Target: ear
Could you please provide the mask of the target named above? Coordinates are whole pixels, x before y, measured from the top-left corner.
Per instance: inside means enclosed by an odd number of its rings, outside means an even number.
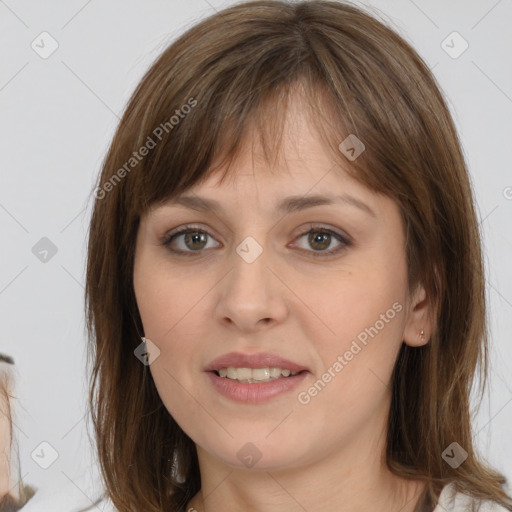
[[[407,317],[403,335],[403,342],[410,346],[415,347],[427,344],[430,339],[433,330],[432,315],[432,306],[423,287],[420,283],[410,298],[407,311]]]

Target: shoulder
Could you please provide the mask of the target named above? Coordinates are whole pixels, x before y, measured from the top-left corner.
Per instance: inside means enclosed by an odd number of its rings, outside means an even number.
[[[479,512],[508,512],[508,510],[500,505],[491,501],[481,501],[465,494],[456,491],[452,483],[443,488],[436,507],[433,512],[470,512],[473,506],[480,504]]]

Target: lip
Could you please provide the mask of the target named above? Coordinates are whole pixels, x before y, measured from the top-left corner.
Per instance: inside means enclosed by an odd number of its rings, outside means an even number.
[[[208,371],[206,374],[210,380],[217,392],[225,397],[238,402],[252,404],[256,404],[266,402],[278,396],[291,391],[299,385],[307,376],[309,372],[305,371],[294,376],[280,378],[268,382],[256,383],[244,383],[218,376],[214,371]]]
[[[222,368],[234,367],[237,368],[249,368],[253,369],[260,368],[272,367],[290,370],[292,372],[301,372],[308,369],[304,366],[271,353],[265,352],[254,354],[246,354],[239,352],[232,352],[223,355],[213,360],[205,367],[204,371],[209,372],[218,371]]]
[[[309,373],[308,368],[285,358],[266,352],[254,354],[246,354],[238,352],[232,352],[221,356],[215,359],[206,366],[204,370],[216,391],[225,397],[238,402],[254,404],[266,402],[279,395],[292,391]],[[297,375],[279,378],[268,382],[256,383],[244,383],[218,376],[215,372],[228,367],[243,368],[276,368],[287,369],[293,372],[297,372]]]

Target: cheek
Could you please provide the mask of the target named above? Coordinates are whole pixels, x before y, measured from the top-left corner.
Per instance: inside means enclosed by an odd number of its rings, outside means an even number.
[[[209,288],[203,281],[193,277],[187,278],[187,271],[176,272],[167,262],[150,255],[149,251],[142,250],[137,256],[134,268],[134,290],[144,330],[144,335],[154,343],[161,352],[149,368],[161,399],[167,409],[182,428],[197,419],[199,425],[205,421],[200,418],[201,412],[188,390],[194,390],[195,383],[192,369],[198,365],[197,356],[205,339],[201,332],[201,323],[197,320],[206,316],[204,296]]]
[[[197,379],[200,374],[197,356],[201,352],[204,338],[201,334],[197,318],[204,318],[205,312],[201,310],[201,304],[193,290],[186,290],[179,294],[168,292],[176,289],[168,283],[160,281],[155,288],[149,289],[148,295],[142,295],[149,300],[142,301],[140,309],[145,335],[157,345],[160,351],[159,356],[149,368],[158,393],[165,407],[180,427],[189,434],[194,431],[194,425],[203,425],[205,421],[204,412],[198,405],[196,388]]]
[[[311,309],[317,312],[323,324],[320,336],[316,337],[316,348],[321,360],[320,377],[330,369],[336,376],[328,386],[332,389],[333,393],[325,393],[324,397],[326,401],[339,399],[346,400],[347,407],[356,406],[358,401],[364,404],[364,397],[376,391],[372,383],[385,386],[390,380],[396,358],[402,343],[405,318],[407,284],[405,260],[399,251],[386,251],[382,250],[379,257],[360,258],[357,265],[351,266],[350,272],[345,272],[343,279],[331,279],[329,285],[303,292],[310,298]]]
[[[137,303],[146,336],[153,340],[158,345],[165,344],[167,339],[181,329],[182,324],[187,323],[189,315],[197,315],[197,311],[201,309],[201,298],[205,296],[208,289],[204,282],[191,275],[187,278],[187,270],[177,270],[162,258],[149,257],[148,251],[141,251],[136,260],[134,270],[134,289]]]
[[[390,335],[399,333],[403,322],[401,311],[405,310],[406,290],[405,270],[401,264],[393,265],[379,265],[361,262],[358,267],[352,267],[351,272],[344,272],[342,278],[338,275],[328,279],[320,286],[311,283],[303,288],[301,293],[308,298],[308,305],[318,316],[324,325],[324,339],[341,340],[349,341],[356,338],[361,333],[360,339],[364,342],[364,333],[374,326],[382,334]]]
[[[160,274],[160,279],[148,279],[143,282],[139,282],[137,299],[145,336],[155,343],[160,351],[159,357],[151,364],[150,369],[160,394],[164,402],[173,409],[177,404],[187,404],[187,395],[180,392],[182,388],[191,389],[194,383],[191,375],[198,365],[197,354],[201,352],[201,347],[204,342],[204,335],[202,335],[200,318],[205,318],[207,313],[204,309],[205,303],[199,300],[201,291],[193,287],[186,287],[177,284],[176,279],[166,278]]]
[[[393,369],[401,344],[404,321],[404,305],[401,287],[390,283],[389,279],[376,280],[375,276],[361,274],[360,278],[347,281],[330,300],[322,303],[324,307],[318,310],[331,330],[323,329],[323,335],[316,339],[315,348],[320,359],[320,364],[315,376],[299,391],[297,411],[308,417],[310,428],[322,432],[325,437],[334,440],[340,437],[346,440],[381,416],[388,402]]]

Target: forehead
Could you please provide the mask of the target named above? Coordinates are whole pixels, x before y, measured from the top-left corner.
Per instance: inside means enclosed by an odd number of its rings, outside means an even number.
[[[257,176],[260,181],[272,178],[270,181],[288,182],[297,180],[318,182],[319,177],[328,176],[335,168],[338,175],[342,174],[349,180],[349,162],[340,152],[334,153],[325,138],[325,134],[320,133],[318,126],[319,120],[315,118],[313,107],[302,94],[294,93],[282,111],[281,122],[269,120],[271,106],[267,105],[267,111],[260,112],[261,117],[248,125],[235,154],[229,158],[225,158],[225,152],[219,149],[218,154],[213,160],[200,185],[209,188],[221,187],[226,177],[231,182],[241,182],[248,178]],[[280,107],[275,105],[276,110]]]
[[[236,161],[231,162],[230,179],[222,182],[224,166],[211,173],[206,180],[171,198],[165,202],[165,206],[180,206],[200,212],[212,212],[216,214],[238,211],[242,214],[244,208],[257,206],[275,214],[284,215],[323,205],[351,206],[373,218],[377,218],[378,198],[374,192],[354,179],[342,168],[331,161],[319,144],[316,154],[311,151],[305,159],[295,158],[270,167],[265,159],[255,159],[247,148],[240,153]]]
[[[202,181],[178,196],[176,200],[185,199],[184,204],[201,207],[201,202],[193,197],[199,195],[211,198],[204,206],[214,209],[221,199],[234,198],[238,196],[257,196],[272,202],[280,201],[278,210],[285,211],[300,209],[301,205],[329,204],[334,202],[334,196],[345,195],[348,199],[348,194],[368,196],[374,194],[372,190],[355,179],[339,161],[335,161],[325,148],[317,134],[310,131],[310,126],[302,125],[302,128],[296,127],[284,135],[284,142],[277,158],[272,161],[262,155],[261,149],[256,149],[249,139],[245,142],[236,158],[225,164],[214,167]],[[286,201],[282,199],[289,196],[294,196]],[[295,134],[301,135],[296,139]]]

